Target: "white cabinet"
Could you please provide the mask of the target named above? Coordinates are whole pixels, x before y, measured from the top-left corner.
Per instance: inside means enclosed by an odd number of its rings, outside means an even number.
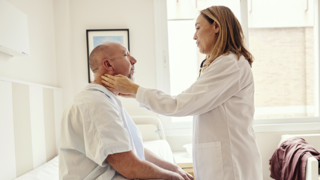
[[[20,56],[29,55],[29,47],[28,28],[28,24],[27,15],[26,15],[6,0],[0,0],[0,51],[4,53],[8,54],[12,56]]]

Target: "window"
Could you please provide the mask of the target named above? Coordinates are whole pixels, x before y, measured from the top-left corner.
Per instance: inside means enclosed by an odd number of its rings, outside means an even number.
[[[193,82],[195,82],[198,76],[198,65],[197,48],[193,39],[194,29],[194,22],[193,18],[192,20],[176,20],[168,21],[168,36],[169,58],[170,84],[170,91],[172,95],[177,95],[191,86]],[[180,121],[188,121],[192,120],[191,116],[186,117],[172,117],[173,122]]]
[[[266,1],[256,0],[250,0],[248,11],[249,39],[249,48],[255,59],[252,70],[255,78],[255,104],[256,108],[255,115],[255,119],[264,118],[310,117],[315,115],[314,76],[314,10],[313,1],[289,0],[270,0]],[[272,13],[269,12],[272,8]]]

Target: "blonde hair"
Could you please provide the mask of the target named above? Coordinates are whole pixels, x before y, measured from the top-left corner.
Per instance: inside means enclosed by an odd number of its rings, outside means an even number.
[[[201,70],[202,72],[217,58],[222,55],[227,55],[231,52],[237,55],[239,61],[240,56],[243,55],[252,68],[253,57],[251,53],[246,49],[245,44],[245,38],[243,33],[242,28],[238,20],[231,10],[227,7],[223,6],[212,6],[208,8],[201,11],[201,13],[212,25],[213,21],[219,25],[220,30],[217,34],[218,36],[214,45],[209,56],[208,54],[205,62]]]

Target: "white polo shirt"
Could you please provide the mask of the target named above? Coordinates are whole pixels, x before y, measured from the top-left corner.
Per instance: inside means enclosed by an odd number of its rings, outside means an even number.
[[[89,84],[86,88],[76,95],[73,100],[64,111],[61,124],[59,159],[59,176],[60,180],[79,180],[85,179],[110,180],[119,178],[116,172],[105,160],[109,154],[125,152],[132,150],[139,158],[144,160],[144,153],[141,135],[134,123],[127,113],[122,107],[120,100],[106,88],[100,85],[94,84]]]

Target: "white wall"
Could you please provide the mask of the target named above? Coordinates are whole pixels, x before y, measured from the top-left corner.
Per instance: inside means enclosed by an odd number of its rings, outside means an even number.
[[[66,104],[74,94],[82,90],[88,84],[86,34],[86,29],[129,29],[130,43],[130,53],[137,59],[135,75],[136,82],[140,85],[152,88],[156,88],[155,54],[153,5],[153,1],[149,0],[119,0],[115,1],[107,0],[72,0],[68,1],[60,0],[56,0],[54,4],[57,46],[58,80],[59,87],[64,88],[64,104]],[[130,115],[142,115],[151,113],[139,107],[135,100],[122,99],[123,105],[127,110]]]
[[[28,25],[30,49],[30,56],[20,57],[12,57],[0,52],[0,77],[24,81],[41,84],[53,86],[57,86],[57,72],[56,65],[55,42],[54,25],[53,21],[54,17],[53,12],[53,0],[47,0],[46,1],[40,0],[7,0],[12,4],[26,14],[28,18]]]

